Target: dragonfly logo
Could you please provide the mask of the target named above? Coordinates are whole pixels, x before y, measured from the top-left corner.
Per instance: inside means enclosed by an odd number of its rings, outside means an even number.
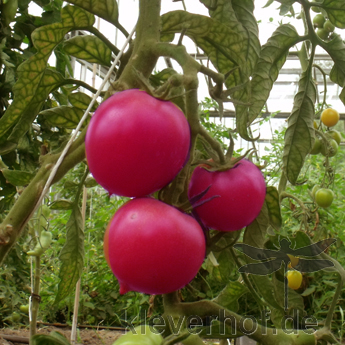
[[[313,258],[321,254],[330,246],[336,242],[336,239],[326,239],[310,245],[296,249],[291,248],[291,243],[288,239],[284,238],[280,240],[280,248],[276,250],[266,249],[262,249],[245,244],[235,244],[234,248],[245,254],[252,259],[261,262],[246,264],[239,268],[239,272],[257,275],[267,275],[279,271],[283,262],[285,271],[286,272],[289,264],[293,258],[298,257],[293,268],[301,272],[315,272],[326,268],[333,267],[334,263],[330,260]],[[286,311],[288,308],[288,282],[285,276],[285,287],[284,291],[285,297],[284,303]]]

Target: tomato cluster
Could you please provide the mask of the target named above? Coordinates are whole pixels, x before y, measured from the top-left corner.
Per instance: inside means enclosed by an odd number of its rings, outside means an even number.
[[[89,125],[86,137],[86,156],[90,170],[97,182],[110,193],[134,198],[129,201],[117,211],[108,225],[104,238],[104,252],[107,262],[120,283],[120,293],[125,293],[130,290],[151,294],[159,294],[168,293],[181,288],[190,282],[197,273],[204,259],[206,249],[205,238],[202,228],[194,218],[169,205],[148,196],[171,182],[183,167],[188,158],[191,138],[189,125],[182,111],[172,103],[154,98],[143,91],[133,89],[114,94],[98,107]]]
[[[327,40],[333,32],[335,30],[335,26],[331,23],[331,21],[325,18],[323,14],[319,13],[313,18],[313,22],[315,29],[316,27],[316,32],[319,37],[324,40]]]
[[[131,291],[136,291],[149,294],[165,294],[178,290],[190,282],[198,272],[204,260],[206,249],[205,235],[201,223],[206,227],[222,231],[236,231],[250,224],[258,215],[264,203],[266,192],[266,186],[263,175],[257,166],[248,160],[232,161],[225,170],[208,171],[206,166],[198,166],[192,174],[189,185],[188,195],[198,220],[176,208],[150,196],[154,192],[164,187],[174,179],[188,159],[191,139],[189,124],[180,109],[170,102],[159,100],[140,90],[128,90],[115,94],[99,106],[90,122],[86,137],[86,156],[90,170],[94,177],[109,193],[133,198],[119,208],[109,223],[104,236],[104,254],[108,264],[119,281],[121,294]]]

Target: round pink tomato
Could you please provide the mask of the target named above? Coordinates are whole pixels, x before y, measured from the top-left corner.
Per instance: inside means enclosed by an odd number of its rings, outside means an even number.
[[[182,288],[194,278],[203,262],[206,248],[204,232],[198,222],[190,216],[167,204],[152,198],[138,198],[131,200],[118,209],[108,226],[109,230],[104,246],[108,246],[107,251],[112,271],[119,281],[121,294],[131,291],[135,291],[150,294],[166,294]]]
[[[231,169],[224,171],[211,172],[200,166],[196,167],[192,175],[189,186],[188,196],[197,214],[207,227],[221,231],[236,231],[250,224],[259,214],[264,202],[266,193],[266,184],[262,173],[258,167],[248,160],[243,159]],[[208,192],[198,200],[197,196],[209,188]]]
[[[187,161],[190,147],[190,128],[187,120],[181,110],[171,102],[157,99],[138,89],[130,89],[113,95],[102,103],[97,109],[89,124],[85,140],[86,156],[90,171],[98,183],[102,186],[111,194],[132,197],[146,196],[160,189],[172,181]]]

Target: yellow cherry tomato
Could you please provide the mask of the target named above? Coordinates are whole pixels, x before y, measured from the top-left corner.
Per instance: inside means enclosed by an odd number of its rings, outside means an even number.
[[[336,125],[338,122],[340,118],[340,116],[337,110],[330,108],[328,108],[324,110],[321,115],[321,120],[325,126],[326,125],[328,127],[332,127]]]
[[[302,279],[303,279],[301,272],[300,272],[296,270],[289,270],[287,273],[288,285],[290,288],[295,290],[299,289],[302,283]]]

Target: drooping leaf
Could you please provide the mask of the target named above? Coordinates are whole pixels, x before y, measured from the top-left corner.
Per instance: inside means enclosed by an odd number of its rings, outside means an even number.
[[[59,200],[53,201],[49,206],[50,209],[55,210],[68,210],[73,209],[73,202],[66,200],[61,199]]]
[[[263,248],[264,244],[266,240],[266,234],[269,223],[269,216],[267,207],[266,203],[264,203],[259,215],[251,224],[246,227],[243,238],[243,243],[255,247],[259,248]]]
[[[34,176],[34,174],[24,171],[5,169],[0,170],[6,179],[6,181],[14,186],[25,186],[29,184],[31,180]]]
[[[265,45],[263,45],[260,57],[254,71],[251,83],[251,104],[249,110],[248,123],[251,123],[259,115],[269,96],[274,83],[279,75],[279,72],[285,62],[291,47],[300,41],[300,38],[292,25],[284,24],[277,28]]]
[[[92,98],[88,95],[82,92],[75,92],[70,94],[69,93],[68,99],[71,104],[75,107],[82,110],[86,110],[91,102]],[[92,107],[91,111],[93,111],[98,107],[98,103],[96,101],[93,107]]]
[[[345,87],[345,44],[342,39],[340,35],[336,34],[335,33],[335,37],[329,42],[323,44],[322,47],[326,50],[333,60],[334,64],[331,70],[330,75],[330,79],[341,87]]]
[[[67,0],[67,2],[71,3],[78,6],[91,13],[100,17],[113,24],[118,23],[118,6],[116,0]]]
[[[79,207],[75,206],[67,223],[66,227],[67,231],[66,242],[62,249],[59,257],[61,262],[61,264],[59,276],[60,280],[58,288],[58,292],[55,299],[55,304],[67,297],[73,291],[78,280],[80,278],[84,263],[84,237],[82,217]]]
[[[66,345],[70,345],[69,341],[66,338],[63,334],[57,331],[52,331],[50,334],[51,337],[60,341]]]
[[[266,194],[265,201],[267,206],[269,218],[269,222],[272,227],[277,230],[281,229],[282,223],[282,219],[280,206],[278,190],[274,187],[272,186],[268,186],[266,190]]]
[[[245,56],[245,61],[241,64],[239,69],[230,74],[226,81],[227,86],[232,99],[240,101],[242,103],[235,103],[236,115],[236,122],[239,133],[244,139],[250,140],[247,130],[248,120],[248,106],[250,102],[250,90],[249,77],[252,73],[260,55],[260,44],[258,36],[258,29],[257,22],[253,14],[254,8],[254,4],[252,0],[247,0],[243,1],[239,0],[230,1],[222,0],[218,0],[216,9],[210,11],[210,16],[225,25],[235,25],[243,30],[241,34],[243,37],[243,49]],[[226,73],[227,71],[218,69],[221,73]],[[228,66],[228,71],[234,66]],[[237,85],[241,85],[240,89]]]
[[[60,106],[62,107],[57,107],[45,110],[39,113],[44,116],[49,123],[53,126],[62,128],[75,129],[78,124],[84,113],[84,111],[80,109],[74,107],[68,106]]]
[[[285,141],[283,155],[283,171],[291,184],[296,184],[300,172],[303,166],[305,158],[313,146],[315,139],[315,132],[313,124],[315,113],[314,106],[316,99],[316,89],[310,73],[303,73],[299,82],[299,88],[294,100],[294,104],[291,115],[288,120],[288,127],[285,134]]]
[[[228,283],[225,287],[213,301],[218,304],[225,308],[226,308],[235,312],[237,312],[239,308],[238,301],[241,296],[247,292],[248,292],[248,288],[243,284],[237,281],[230,281],[232,282]]]
[[[335,26],[340,28],[343,29],[345,28],[345,2],[342,0],[324,0],[322,4],[322,8],[327,11],[327,14],[329,19]]]
[[[49,58],[55,46],[61,42],[66,34],[70,31],[79,28],[84,28],[92,26],[94,22],[94,16],[77,7],[68,5],[62,9],[61,16],[61,23],[55,23],[38,28],[32,34],[32,40],[38,52],[20,65],[17,70],[18,80],[14,87],[14,99],[10,106],[0,120],[0,143],[7,135],[8,139],[0,148],[0,152],[5,152],[14,148],[19,139],[29,128],[38,111],[40,110],[42,99],[46,99],[47,83],[53,90],[58,83],[60,78],[64,78],[58,73],[54,72],[46,72],[47,64]],[[10,135],[9,132],[15,125],[17,125]]]
[[[88,62],[107,66],[111,66],[111,51],[106,45],[106,44],[97,37],[92,35],[87,35],[83,36],[76,36],[67,40],[64,44],[64,50],[69,54],[77,58],[84,60]]]

